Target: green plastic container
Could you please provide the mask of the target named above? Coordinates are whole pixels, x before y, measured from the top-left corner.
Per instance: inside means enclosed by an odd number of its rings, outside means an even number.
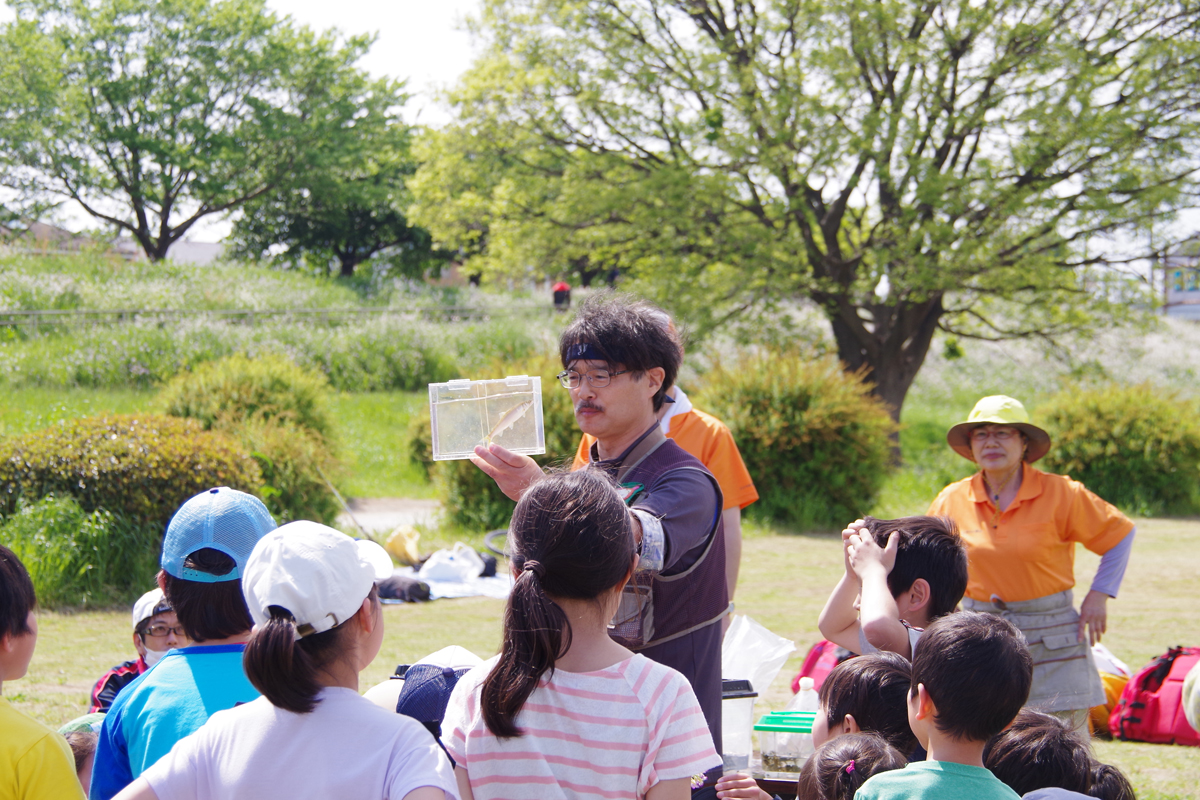
[[[754,727],[759,739],[763,774],[766,778],[788,780],[794,780],[813,751],[812,730],[817,712],[778,712],[764,715]]]

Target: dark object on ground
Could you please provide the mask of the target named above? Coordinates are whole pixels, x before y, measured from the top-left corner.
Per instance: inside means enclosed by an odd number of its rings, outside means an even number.
[[[484,564],[483,569],[480,574],[480,577],[494,577],[497,573],[497,561],[496,557],[488,553],[480,553],[479,555]]]
[[[413,577],[393,575],[378,584],[379,597],[383,599],[393,599],[408,602],[422,602],[430,600],[430,590],[427,584]]]
[[[508,532],[507,528],[500,529],[491,531],[484,536],[484,544],[486,548],[496,555],[507,557],[507,553],[503,549]]]

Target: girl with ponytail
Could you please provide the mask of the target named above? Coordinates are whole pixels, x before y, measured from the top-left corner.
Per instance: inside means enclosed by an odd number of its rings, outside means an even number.
[[[690,779],[721,763],[695,695],[681,673],[629,651],[608,637],[608,627],[638,559],[632,517],[611,481],[599,471],[553,474],[528,489],[514,510],[507,540],[515,582],[506,608],[501,653],[465,675],[454,688],[443,723],[443,741],[455,762],[460,793],[465,800],[486,800],[511,796],[517,787],[541,800],[596,798],[649,798],[653,800],[682,800],[690,796]]]
[[[878,773],[903,768],[908,762],[904,755],[879,734],[866,732],[841,735],[828,741],[816,751],[805,765],[800,777],[798,799],[817,800],[852,800],[860,787],[871,777]]]
[[[179,741],[172,750],[117,796],[117,800],[283,798],[298,800],[343,797],[371,800],[456,800],[457,792],[449,761],[427,730],[413,718],[384,711],[358,694],[358,677],[380,651],[384,622],[374,582],[392,575],[391,559],[377,543],[354,540],[324,525],[304,521],[287,524],[259,539],[246,563],[241,584],[255,627],[242,657],[246,675],[263,697],[214,715],[193,735]]]

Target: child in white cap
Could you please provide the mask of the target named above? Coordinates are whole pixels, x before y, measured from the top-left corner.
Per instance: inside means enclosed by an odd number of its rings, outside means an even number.
[[[300,521],[283,526],[259,540],[246,565],[241,584],[255,625],[244,655],[245,672],[262,696],[252,702],[214,714],[197,733],[183,740],[118,796],[118,800],[182,800],[284,797],[293,800],[344,797],[360,800],[458,800],[451,764],[429,732],[412,718],[385,711],[359,695],[359,674],[378,654],[383,638],[383,617],[374,583],[391,575],[391,558],[374,542],[356,541],[319,523]]]
[[[112,668],[95,683],[91,694],[90,713],[107,712],[119,692],[155,664],[171,649],[188,646],[189,640],[161,589],[156,588],[142,595],[135,603],[132,612],[133,644],[139,656],[134,660],[127,661]]]

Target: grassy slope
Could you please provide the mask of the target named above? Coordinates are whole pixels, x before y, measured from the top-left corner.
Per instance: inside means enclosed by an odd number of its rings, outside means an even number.
[[[1105,641],[1113,651],[1136,668],[1175,643],[1195,644],[1194,577],[1200,570],[1200,521],[1139,520],[1139,532],[1121,598],[1110,604],[1110,632]],[[758,711],[781,708],[789,696],[788,684],[809,645],[817,640],[816,617],[842,566],[837,537],[826,535],[790,535],[752,525],[748,531],[737,609],[796,642],[799,648],[759,703]],[[58,724],[83,711],[90,682],[131,653],[127,613],[123,611],[72,614],[42,613],[39,645],[28,677],[4,686],[7,698],[49,724]],[[386,631],[382,654],[362,676],[363,689],[385,679],[397,663],[406,663],[448,644],[459,644],[484,657],[497,651],[503,603],[481,598],[385,607]],[[1095,748],[1100,759],[1117,765],[1131,776],[1142,798],[1158,799],[1194,797],[1200,781],[1200,751],[1190,748],[1099,741]],[[1087,586],[1099,559],[1081,550],[1076,566],[1077,582]]]

